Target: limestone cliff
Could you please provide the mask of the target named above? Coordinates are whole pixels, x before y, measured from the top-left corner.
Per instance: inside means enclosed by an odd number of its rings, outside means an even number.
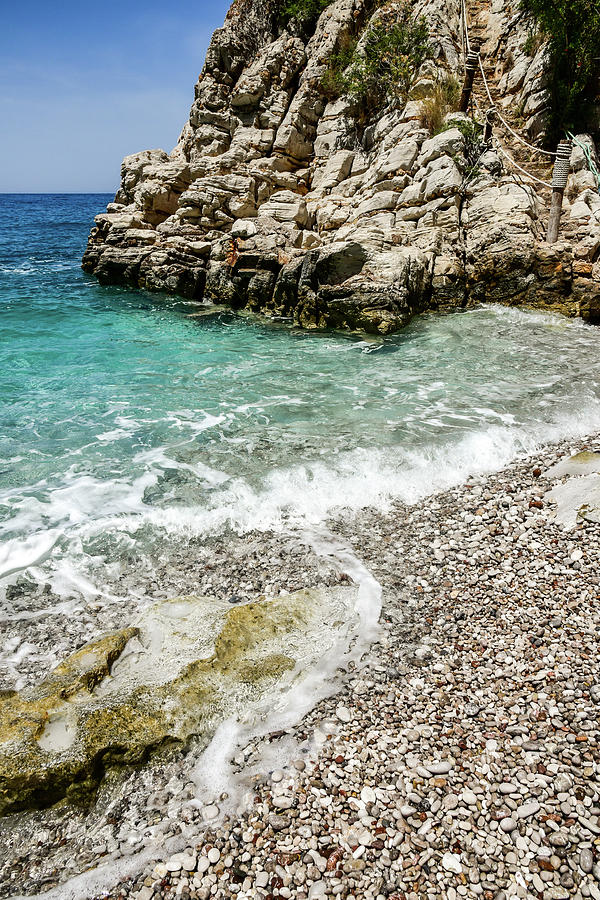
[[[82,266],[104,283],[129,284],[290,319],[305,327],[344,327],[386,333],[403,326],[415,312],[463,306],[483,300],[536,305],[600,320],[600,196],[581,150],[576,148],[564,209],[560,242],[550,247],[544,240],[549,195],[510,166],[493,143],[485,147],[462,116],[450,114],[435,135],[426,111],[451,76],[463,79],[463,41],[460,0],[421,0],[411,3],[415,15],[424,15],[430,30],[431,52],[414,77],[407,97],[394,97],[378,110],[359,109],[349,96],[331,97],[323,82],[333,57],[363,35],[382,12],[398,4],[397,0],[384,6],[371,0],[333,0],[311,27],[282,19],[279,0],[235,0],[222,27],[212,38],[189,118],[172,153],[151,149],[124,159],[120,190],[91,233]],[[526,54],[528,25],[515,0],[496,0],[472,11],[483,42],[482,53],[497,106],[518,117],[523,134],[537,141],[543,129],[547,98],[544,87],[545,49],[539,46],[534,58]],[[486,99],[479,86],[475,95],[474,115],[483,118]],[[545,176],[538,162],[532,171]]]

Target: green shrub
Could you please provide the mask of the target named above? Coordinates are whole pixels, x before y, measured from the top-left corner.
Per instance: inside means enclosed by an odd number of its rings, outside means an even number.
[[[461,91],[460,84],[455,76],[448,75],[436,82],[433,93],[422,102],[421,121],[423,125],[432,135],[436,134],[441,130],[444,117],[449,113],[457,109]]]
[[[421,65],[431,54],[428,26],[424,18],[414,18],[408,3],[403,3],[395,7],[382,10],[375,21],[369,24],[361,40],[351,51],[333,58],[324,80],[326,86],[340,95],[345,94],[355,100],[363,112],[372,112],[377,109],[386,101],[396,97],[405,101],[409,90]]]
[[[541,33],[547,38],[550,55],[550,88],[552,101],[551,130],[553,139],[563,136],[565,130],[577,131],[585,127],[586,107],[591,98],[593,78],[600,55],[600,5],[597,0],[521,0],[521,7],[532,14]]]
[[[331,56],[328,67],[322,79],[322,86],[325,96],[329,99],[336,99],[342,95],[345,91],[345,70],[352,64],[357,44],[357,39],[352,39],[347,46]]]
[[[456,128],[462,133],[464,140],[462,151],[464,157],[463,172],[463,185],[479,175],[480,170],[479,163],[482,154],[488,149],[483,140],[483,128],[480,124],[473,120],[457,120],[452,122],[449,127]]]
[[[283,6],[282,13],[282,17],[284,22],[294,19],[302,26],[310,25],[316,22],[323,11],[333,0],[286,0]]]

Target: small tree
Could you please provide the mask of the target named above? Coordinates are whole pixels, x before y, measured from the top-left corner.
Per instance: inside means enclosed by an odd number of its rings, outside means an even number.
[[[378,108],[385,101],[397,97],[405,101],[415,77],[421,65],[431,54],[428,26],[424,17],[415,18],[408,3],[402,3],[381,11],[375,21],[368,25],[364,35],[349,57],[345,55],[333,60],[329,76],[341,93],[349,95],[370,112]],[[347,66],[341,73],[339,67],[341,61]]]
[[[585,126],[586,101],[590,99],[592,79],[600,60],[600,3],[596,0],[521,0],[523,8],[533,15],[543,35],[547,38],[551,61],[550,88],[552,99],[552,138],[561,137],[567,129],[576,131]]]

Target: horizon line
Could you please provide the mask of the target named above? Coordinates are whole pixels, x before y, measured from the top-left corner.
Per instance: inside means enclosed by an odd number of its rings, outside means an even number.
[[[105,194],[114,194],[117,192],[113,190],[100,191],[94,190],[86,191],[82,190],[76,191],[57,190],[53,191],[0,191],[0,196],[10,196],[19,195],[26,196],[49,195],[79,195],[83,194],[88,195],[92,194],[96,195]]]

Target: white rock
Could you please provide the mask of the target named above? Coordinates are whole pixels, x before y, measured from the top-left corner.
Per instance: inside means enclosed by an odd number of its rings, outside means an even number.
[[[362,788],[360,796],[362,801],[366,804],[376,802],[376,796],[374,790],[370,787],[366,786]]]
[[[518,807],[516,811],[516,815],[520,818],[528,818],[534,815],[540,810],[540,802],[533,800]]]
[[[442,760],[435,762],[427,763],[426,767],[429,772],[434,775],[442,775],[446,774],[450,772],[453,766],[453,762],[449,760]]]
[[[441,132],[423,143],[417,163],[421,167],[425,166],[432,160],[446,154],[448,155],[455,154],[461,151],[464,145],[464,139],[461,131],[457,128],[452,128]]]
[[[343,706],[344,705],[339,705],[336,709],[336,714],[338,718],[341,721],[346,723],[351,721],[351,714],[347,707]]]
[[[448,871],[457,874],[461,874],[463,870],[459,855],[447,851],[443,856],[441,861],[444,868]]]

